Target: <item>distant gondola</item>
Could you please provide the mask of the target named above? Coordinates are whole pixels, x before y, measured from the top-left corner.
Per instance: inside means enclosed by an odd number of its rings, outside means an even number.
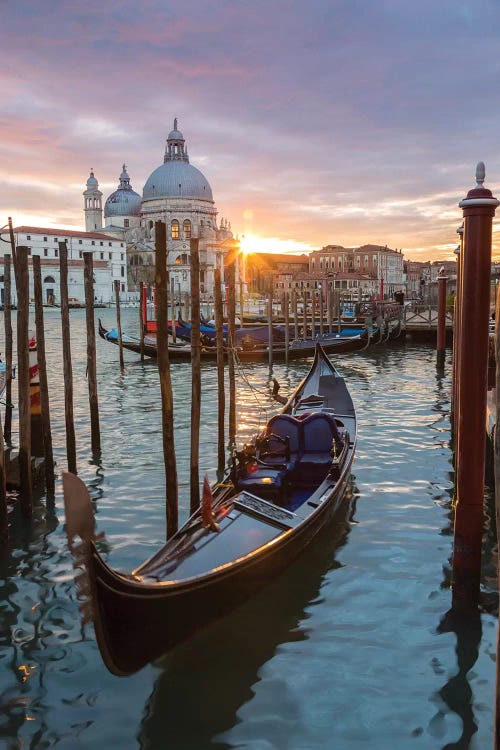
[[[156,554],[128,575],[112,570],[99,555],[94,536],[94,519],[88,491],[81,480],[68,472],[63,476],[68,540],[71,548],[76,535],[83,540],[78,549],[78,556],[86,572],[92,617],[101,654],[109,670],[118,675],[131,674],[249,598],[267,582],[284,570],[310,544],[341,503],[349,478],[356,445],[356,415],[351,396],[343,379],[317,344],[315,358],[310,371],[279,414],[275,415],[260,434],[235,455],[233,466],[221,482],[205,492],[202,506]]]
[[[365,331],[361,334],[325,334],[317,339],[321,344],[325,352],[329,355],[352,352],[364,349],[371,341],[370,335]],[[257,344],[243,340],[232,350],[241,362],[258,362],[269,361],[269,349],[267,344]],[[293,360],[313,358],[315,353],[316,341],[304,339],[290,342],[288,349],[288,359]],[[170,361],[191,361],[191,348],[189,342],[180,341],[176,343],[170,342],[168,348]],[[137,354],[141,353],[141,343],[139,338],[122,334],[122,347]],[[153,358],[157,358],[157,344],[155,334],[145,336],[144,345],[144,355]],[[108,331],[99,320],[99,334],[102,339],[116,345],[118,344],[118,335],[116,329]],[[216,347],[212,345],[202,346],[200,356],[202,361],[216,361],[217,356]],[[273,346],[273,361],[284,361],[286,357],[286,350],[283,343],[279,342]]]

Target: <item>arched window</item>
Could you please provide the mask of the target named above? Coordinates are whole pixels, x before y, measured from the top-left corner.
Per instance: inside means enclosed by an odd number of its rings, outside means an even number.
[[[139,255],[133,255],[130,260],[130,265],[133,266],[137,266],[141,265],[142,261],[141,256]]]
[[[179,239],[180,235],[179,223],[178,220],[173,219],[171,223],[171,238],[174,239]]]
[[[184,239],[190,239],[192,235],[191,228],[191,221],[186,219],[183,223],[183,227]]]
[[[51,276],[46,276],[44,279],[44,283],[50,284],[54,284],[55,283],[55,279]]]

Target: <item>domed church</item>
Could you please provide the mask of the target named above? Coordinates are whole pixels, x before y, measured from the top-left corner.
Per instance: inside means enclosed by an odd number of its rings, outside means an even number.
[[[173,129],[168,135],[163,162],[151,174],[144,185],[142,197],[133,190],[125,163],[120,174],[118,187],[107,199],[104,206],[105,227],[102,226],[102,194],[92,170],[84,194],[84,210],[87,231],[99,231],[124,240],[127,248],[128,289],[132,292],[138,290],[140,281],[151,284],[154,280],[154,225],[159,219],[167,224],[167,262],[176,293],[190,290],[190,239],[198,236],[200,255],[200,292],[206,295],[213,295],[215,267],[219,267],[223,272],[224,252],[220,246],[224,241],[232,238],[230,224],[223,220],[217,225],[217,213],[210,184],[202,173],[190,163],[184,137],[175,118]]]

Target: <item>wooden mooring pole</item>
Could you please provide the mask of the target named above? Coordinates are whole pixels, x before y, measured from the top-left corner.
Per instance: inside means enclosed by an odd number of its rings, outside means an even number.
[[[452,401],[451,408],[454,453],[456,457],[458,433],[457,432],[458,427],[457,422],[458,380],[458,356],[460,348],[460,331],[461,311],[460,307],[463,254],[463,225],[456,229],[460,239],[459,245],[455,251],[457,255],[456,268],[457,272],[456,283],[456,291],[454,303],[453,336],[453,369],[452,392]]]
[[[4,555],[7,551],[9,539],[8,516],[7,496],[6,487],[5,454],[4,451],[4,442],[2,430],[0,428],[0,556]]]
[[[97,453],[101,450],[99,415],[97,378],[96,351],[95,326],[94,303],[93,262],[93,253],[89,252],[84,252],[84,283],[85,289],[86,311],[87,345],[87,373],[89,397],[91,432],[91,442],[92,452]],[[117,313],[119,308],[119,301],[118,301]],[[121,334],[119,331],[120,340],[121,342]]]
[[[29,352],[28,344],[29,336],[29,283],[28,260],[28,248],[19,246],[17,250],[15,270],[18,303],[17,322],[18,397],[19,401],[19,466],[20,488],[20,503],[23,516],[28,517],[32,516],[32,485],[31,462],[31,433]]]
[[[168,348],[168,284],[167,259],[166,224],[158,220],[155,224],[155,253],[156,257],[155,274],[156,303],[157,307],[157,358],[160,382],[162,406],[162,421],[163,449],[166,478],[166,534],[168,540],[178,529],[178,486],[174,438],[174,420],[173,397]]]
[[[289,293],[285,290],[283,300],[284,310],[285,339],[285,362],[287,366],[289,362],[289,327],[290,323],[289,318]]]
[[[228,284],[229,291],[228,308],[228,363],[229,385],[229,439],[231,446],[234,446],[236,438],[236,397],[235,364],[236,332],[235,324],[236,306],[235,271],[236,259],[236,245],[230,251],[227,262]]]
[[[191,269],[190,268],[192,313],[191,326],[191,354],[192,376],[191,403],[191,432],[190,455],[190,509],[192,514],[200,506],[199,463],[200,424],[201,402],[201,351],[200,328],[200,273],[199,238],[190,238],[190,247]]]
[[[273,322],[273,289],[271,284],[268,299],[268,356],[269,368],[271,371],[273,364],[273,330],[272,326]]]
[[[224,353],[223,330],[223,303],[221,285],[221,272],[219,268],[216,268],[214,274],[215,325],[216,331],[217,363],[218,405],[218,435],[217,439],[218,451],[217,474],[219,482],[222,478],[225,467],[225,397],[224,374]]]
[[[50,405],[46,358],[45,336],[43,310],[43,295],[40,256],[35,255],[32,259],[33,268],[35,310],[35,320],[39,377],[42,437],[45,465],[45,476],[47,495],[53,497],[55,486],[54,463],[50,415]]]
[[[144,354],[145,338],[147,323],[147,301],[148,290],[144,283],[145,282],[140,282],[140,293],[139,316],[140,342],[140,355],[141,361],[144,361]]]
[[[319,293],[319,328],[320,336],[323,336],[324,332],[324,303],[323,290],[320,286]]]
[[[60,288],[61,310],[64,389],[66,435],[66,446],[68,471],[75,474],[77,473],[73,401],[73,388],[70,327],[68,293],[68,279],[67,250],[66,242],[59,242],[60,270]]]
[[[5,396],[6,406],[3,433],[6,442],[10,444],[11,440],[12,424],[12,371],[13,349],[13,335],[11,313],[11,303],[12,299],[11,290],[11,258],[7,253],[4,257],[4,320],[5,342],[6,370],[6,375]]]
[[[292,308],[294,323],[294,339],[297,340],[299,339],[299,331],[298,308],[298,304],[297,293],[296,289],[292,289]]]
[[[436,348],[437,352],[437,364],[439,368],[442,368],[444,364],[446,345],[446,297],[447,277],[440,273],[437,280],[438,290],[438,303],[437,340],[437,344]]]
[[[115,279],[114,284],[115,300],[116,308],[117,330],[118,337],[119,353],[119,358],[120,368],[123,372],[124,368],[123,342],[122,341],[121,315],[120,302],[120,281]]]
[[[499,203],[483,185],[485,173],[484,165],[481,161],[476,168],[476,185],[459,204],[463,210],[464,222],[464,242],[460,300],[461,313],[460,330],[461,345],[458,354],[458,375],[459,379],[457,411],[459,439],[456,472],[456,498],[453,557],[453,608],[477,606],[479,600],[483,523],[486,407],[488,376],[489,321],[492,230],[492,220]]]
[[[173,343],[176,343],[176,321],[175,288],[175,281],[173,277],[170,280],[170,290],[171,312],[171,324],[172,332],[171,334]],[[192,289],[191,292],[192,295]],[[180,298],[179,301],[180,304]]]

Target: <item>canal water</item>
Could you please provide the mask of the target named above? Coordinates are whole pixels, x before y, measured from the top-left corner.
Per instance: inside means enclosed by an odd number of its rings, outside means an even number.
[[[442,375],[437,374],[433,346],[399,341],[335,359],[353,394],[359,418],[359,439],[350,492],[333,523],[288,571],[240,609],[130,678],[109,675],[101,661],[91,625],[81,625],[73,578],[72,559],[66,548],[61,482],[58,478],[55,506],[38,497],[32,523],[24,523],[14,508],[11,514],[11,547],[0,565],[0,748],[185,750],[244,748],[251,750],[457,749],[493,747],[497,620],[495,531],[487,520],[484,543],[483,606],[479,616],[458,620],[450,615],[450,558],[452,550],[452,469],[450,445],[450,352]],[[165,520],[160,395],[157,368],[127,352],[125,373],[119,371],[117,347],[97,340],[102,455],[97,459],[91,453],[86,362],[85,311],[72,311],[71,324],[78,468],[94,499],[98,531],[105,533],[109,564],[127,572],[152,554],[165,540]],[[246,365],[238,374],[238,439],[246,439],[277,410],[270,397],[268,365]],[[181,521],[187,517],[189,477],[190,365],[172,364],[176,427],[175,444],[179,468]],[[66,467],[60,318],[57,310],[46,313],[52,423],[58,472]],[[213,365],[202,366],[201,470],[214,480],[216,463],[216,377]],[[307,363],[275,366],[273,373],[288,394],[308,370]],[[137,309],[122,310],[123,330],[137,330]],[[107,327],[113,326],[115,310],[97,310]],[[1,321],[0,349],[4,350]]]

